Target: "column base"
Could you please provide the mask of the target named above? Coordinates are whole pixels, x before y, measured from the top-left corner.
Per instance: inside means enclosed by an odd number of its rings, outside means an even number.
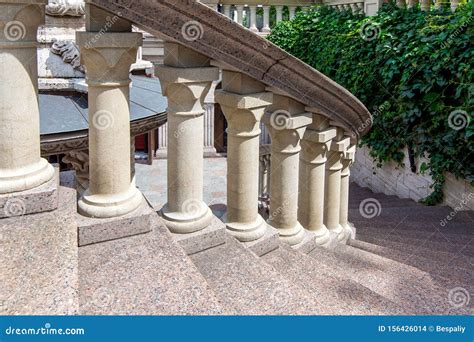
[[[172,212],[169,210],[168,203],[163,206],[159,213],[168,229],[173,233],[180,234],[186,234],[196,232],[205,228],[210,225],[213,216],[212,212],[206,204],[202,201],[198,202],[199,201],[190,200],[188,206],[186,203],[182,206],[188,207],[187,213],[185,209],[183,212]]]
[[[57,209],[58,203],[59,171],[55,173],[55,169],[49,164],[47,173],[49,176],[49,169],[52,170],[52,177],[44,183],[32,189],[6,194],[0,194],[0,218],[14,217],[50,211]]]
[[[78,213],[84,216],[94,218],[110,218],[117,217],[131,213],[139,207],[143,201],[143,197],[140,191],[131,183],[129,189],[123,193],[111,195],[91,195],[88,188],[84,193],[78,202]]]
[[[0,170],[0,194],[8,195],[17,192],[21,192],[31,190],[51,180],[54,176],[55,172],[53,166],[46,160],[41,157],[37,163],[24,167],[6,171],[4,170]]]
[[[292,246],[296,245],[300,243],[304,240],[305,236],[305,230],[298,221],[297,225],[292,228],[290,228],[280,229],[276,227],[279,233],[280,240]]]
[[[241,242],[249,242],[254,241],[262,237],[265,233],[267,228],[267,224],[259,214],[257,218],[254,222],[249,223],[229,222],[227,220],[227,214],[225,214],[223,220],[226,225],[227,231],[234,237]]]
[[[76,216],[78,228],[78,242],[79,246],[108,241],[144,233],[151,231],[151,221],[152,215],[155,215],[154,210],[150,207],[141,194],[141,201],[138,207],[133,211],[125,215],[119,217],[105,218],[95,218],[84,216],[79,213]]]
[[[226,232],[225,225],[217,217],[213,216],[209,225],[201,230],[195,232],[184,234],[180,234],[171,232],[173,239],[178,242],[188,256],[220,245],[225,243]]]
[[[347,240],[351,239],[355,239],[355,228],[351,223],[347,223],[347,224],[342,225],[344,232],[345,238],[344,236],[344,241],[347,242]]]
[[[323,245],[327,243],[330,240],[331,236],[329,231],[324,224],[322,227],[316,230],[312,230],[306,229],[310,232],[314,234],[315,234],[316,242],[319,245]]]
[[[318,246],[316,235],[315,233],[304,229],[303,231],[304,233],[303,240],[299,243],[292,246],[290,247],[301,252],[305,254],[308,254]]]
[[[328,228],[330,232],[336,236],[338,241],[343,241],[346,237],[346,231],[340,224],[335,228]]]
[[[262,256],[278,248],[280,243],[279,238],[278,230],[268,225],[266,225],[265,232],[263,236],[256,240],[247,242],[240,242],[243,246],[250,250],[258,256]]]

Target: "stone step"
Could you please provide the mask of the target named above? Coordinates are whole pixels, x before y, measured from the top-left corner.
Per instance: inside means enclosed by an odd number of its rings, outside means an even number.
[[[354,247],[407,264],[413,266],[429,273],[437,282],[441,283],[444,288],[449,289],[461,286],[462,287],[467,289],[470,293],[474,293],[474,286],[470,284],[473,277],[472,270],[467,270],[459,269],[450,265],[441,265],[428,258],[421,256],[403,252],[403,251],[371,243],[361,240],[350,240],[349,244]]]
[[[325,308],[321,306],[316,299],[298,283],[290,281],[281,275],[271,266],[266,263],[240,244],[236,239],[228,235],[225,244],[189,256],[216,294],[224,307],[228,309],[230,313],[240,315],[294,315],[303,314],[320,315],[325,313]]]
[[[78,259],[76,215],[76,192],[72,189],[60,186],[58,190],[58,207],[55,211],[0,219],[0,314],[5,315],[73,315],[78,313],[77,293],[78,289]],[[23,210],[25,203],[19,201],[11,204],[13,209],[18,212]]]
[[[463,245],[461,244],[453,244],[449,242],[442,243],[438,242],[432,242],[428,240],[430,234],[426,234],[426,239],[419,239],[411,238],[398,234],[386,234],[384,235],[370,234],[363,231],[356,234],[357,239],[403,251],[407,256],[418,255],[429,258],[439,264],[452,265],[469,270],[473,268],[474,262],[474,258],[467,252],[474,253],[474,246],[468,243]],[[455,264],[453,261],[457,261]]]
[[[458,223],[453,223],[443,227],[439,225],[439,221],[433,220],[428,216],[420,212],[418,218],[409,215],[389,216],[387,215],[383,217],[382,216],[369,219],[362,218],[349,211],[349,220],[354,223],[356,227],[382,229],[389,231],[395,230],[402,231],[413,231],[434,232],[439,231],[444,234],[457,235],[462,235],[462,240],[467,238],[466,242],[473,238],[473,223],[466,222]]]
[[[79,288],[80,314],[87,315],[106,314],[123,315],[217,315],[226,313],[212,290],[182,249],[173,239],[157,214],[152,219],[152,231],[148,233],[110,241],[79,247],[79,266],[80,284]]]
[[[432,230],[409,230],[403,229],[399,226],[396,226],[391,229],[387,228],[382,228],[383,226],[374,227],[365,225],[367,226],[358,226],[357,234],[368,236],[372,236],[376,238],[387,238],[389,237],[395,241],[401,242],[418,246],[421,241],[429,243],[431,247],[436,250],[449,251],[457,251],[462,248],[465,251],[472,250],[472,243],[470,243],[473,237],[472,235],[452,234],[436,227],[431,226]]]
[[[459,309],[450,304],[445,290],[434,283],[429,274],[418,269],[372,253],[349,246],[340,244],[332,252],[318,247],[309,254],[328,266],[328,272],[342,276],[344,275],[401,306],[407,314],[461,314],[466,312],[461,308]]]
[[[279,248],[261,257],[265,262],[272,266],[289,281],[299,284],[315,298],[318,302],[319,306],[325,308],[324,314],[331,315],[386,315],[403,314],[403,310],[399,306],[365,287],[344,276],[340,277],[332,274],[329,269],[326,273],[321,271],[322,266],[320,262],[314,258],[295,250],[282,243]]]

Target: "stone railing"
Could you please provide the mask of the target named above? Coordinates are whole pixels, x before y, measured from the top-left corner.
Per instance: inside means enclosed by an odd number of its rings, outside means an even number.
[[[223,219],[228,232],[244,244],[262,254],[275,247],[262,247],[259,242],[272,235],[295,247],[344,239],[350,234],[347,218],[348,174],[356,141],[370,129],[371,115],[355,97],[342,87],[294,57],[225,16],[200,3],[187,0],[124,1],[90,0],[86,5],[86,32],[77,32],[76,42],[81,51],[81,60],[86,69],[89,107],[89,187],[77,201],[79,246],[145,232],[144,213],[149,209],[131,177],[129,105],[129,71],[142,40],[142,33],[132,31],[132,24],[147,32],[164,38],[164,61],[155,71],[168,102],[168,199],[160,212],[163,222],[180,241],[213,228],[216,220],[203,198],[203,152],[204,100],[213,82],[221,77],[221,89],[215,91],[215,100],[220,106],[228,122],[227,210]],[[25,206],[44,197],[44,185],[55,186],[53,167],[40,157],[36,62],[36,29],[44,20],[44,2],[36,0],[0,1],[0,20],[8,24],[0,34],[0,64],[3,70],[0,74],[0,147],[0,203],[21,196]],[[258,213],[259,183],[259,138],[261,121],[266,126],[271,137],[270,154],[270,208],[267,222]],[[28,213],[54,209],[55,201],[49,206],[33,207]],[[12,36],[9,25],[21,30],[19,36]]]
[[[323,0],[324,5],[335,8],[341,11],[363,12],[365,14],[369,16],[375,15],[381,7],[386,1],[378,0],[366,0],[362,1],[358,0]],[[449,6],[453,12],[455,11],[459,4],[459,0],[435,1],[437,0],[397,0],[395,5],[401,8],[412,8],[420,5],[421,11],[429,11],[433,8],[439,8],[443,6]]]
[[[272,26],[285,19],[292,19],[295,15],[296,11],[315,4],[318,1],[308,0],[285,0],[263,1],[253,0],[249,1],[245,0],[203,0],[201,2],[206,4],[215,10],[220,12],[240,24],[245,26],[254,32],[264,35],[270,33]],[[275,17],[271,19],[271,12],[273,8],[275,12]]]

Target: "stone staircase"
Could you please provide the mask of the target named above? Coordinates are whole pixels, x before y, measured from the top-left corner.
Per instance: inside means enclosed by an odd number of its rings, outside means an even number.
[[[115,314],[272,315],[333,315],[472,314],[472,302],[461,306],[451,291],[456,290],[468,295],[473,292],[472,281],[472,234],[467,234],[466,227],[472,223],[472,212],[458,213],[448,226],[438,230],[436,224],[449,208],[424,206],[390,196],[375,194],[352,183],[350,206],[351,220],[357,228],[357,240],[349,240],[348,245],[338,244],[331,250],[319,246],[307,255],[281,242],[279,248],[259,257],[228,234],[223,244],[188,256],[163,224],[158,214],[152,218],[152,232],[76,248],[75,243],[75,227],[72,219],[75,211],[74,190],[63,186],[59,187],[61,205],[58,213],[45,213],[3,220],[2,233],[9,233],[9,241],[2,241],[3,255],[16,255],[13,259],[1,261],[3,276],[25,280],[16,284],[16,289],[3,289],[1,296],[10,295],[8,307],[2,307],[1,314]],[[381,206],[380,217],[369,219],[362,217],[358,209],[361,199],[376,198]],[[13,253],[14,243],[29,238],[29,247]],[[37,231],[40,226],[45,234],[30,234]],[[395,217],[406,217],[397,224]]]

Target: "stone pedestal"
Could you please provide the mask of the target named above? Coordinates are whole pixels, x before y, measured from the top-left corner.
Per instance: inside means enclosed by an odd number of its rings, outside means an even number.
[[[350,138],[343,138],[343,130],[338,127],[335,139],[331,141],[331,143],[326,164],[325,187],[325,200],[324,223],[331,232],[337,234],[338,239],[342,240],[345,236],[343,228],[340,224],[340,205],[341,183],[342,157],[350,142]]]
[[[324,188],[325,184],[325,166],[327,159],[327,153],[330,147],[331,141],[336,135],[336,129],[328,127],[328,119],[318,114],[313,114],[313,121],[306,130],[301,142],[302,150],[300,154],[300,165],[299,188],[305,190],[299,192],[298,218],[303,227],[316,235],[316,240],[317,244],[322,245],[328,242],[330,238],[329,232],[323,221],[324,214],[325,200]]]
[[[53,210],[57,207],[56,192],[56,183],[52,181],[54,174],[54,169],[45,159],[40,158],[40,139],[39,112],[37,94],[37,48],[36,35],[38,26],[44,23],[44,6],[47,1],[35,1],[24,0],[13,2],[9,1],[5,2],[0,1],[0,20],[3,24],[0,34],[0,194],[4,209],[0,217],[11,216],[16,216],[15,212],[30,213]],[[16,202],[15,207],[22,206],[18,209],[12,210],[12,201]]]
[[[258,213],[258,182],[260,121],[264,113],[265,108],[273,101],[273,93],[265,91],[265,86],[259,82],[241,73],[225,70],[222,77],[222,90],[216,91],[215,98],[216,102],[220,104],[228,123],[228,150],[227,157],[228,161],[227,174],[227,212],[224,218],[228,232],[242,242],[250,242],[263,238],[268,228],[264,220]]]
[[[305,113],[303,105],[285,96],[274,94],[273,105],[269,107],[263,119],[269,131],[271,138],[271,181],[270,208],[268,224],[277,229],[281,240],[291,246],[296,245],[303,241],[305,233],[297,218],[298,204],[299,153],[301,149],[300,141],[306,127],[312,121],[310,113]]]

